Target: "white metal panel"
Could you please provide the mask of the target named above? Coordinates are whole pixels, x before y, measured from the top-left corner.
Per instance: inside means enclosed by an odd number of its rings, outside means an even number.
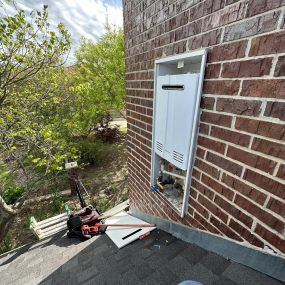
[[[157,79],[157,88],[156,101],[155,114],[156,112],[155,121],[155,152],[161,156],[163,156],[166,133],[167,116],[168,102],[168,92],[167,90],[163,90],[162,87],[165,84],[169,84],[169,76],[167,75],[165,76],[159,76]]]
[[[182,74],[180,75],[174,75],[170,76],[170,85],[184,86],[184,90],[170,90],[169,93],[168,106],[169,104],[167,123],[167,134],[165,144],[165,149],[169,151],[170,155],[167,159],[176,166],[186,171],[188,161],[190,137],[192,132],[194,117],[195,105],[197,98],[197,89],[199,78],[199,74]]]
[[[133,228],[127,227],[113,227],[109,226],[111,227],[107,227],[106,233],[112,241],[116,244],[118,248],[121,248],[132,242],[136,240],[142,235],[146,233],[155,229],[157,227],[131,227]],[[105,223],[108,224],[148,224],[148,223],[141,220],[130,215],[125,212],[121,212],[107,219]]]
[[[157,64],[164,63],[175,62],[179,60],[184,60],[188,58],[194,58],[200,56],[206,56],[207,52],[205,49],[201,49],[201,50],[192,51],[188,53],[184,53],[172,56],[166,57],[160,58],[162,59],[158,59],[154,62]]]
[[[156,88],[155,127],[155,152],[176,166],[186,171],[189,154],[189,150],[190,136],[192,132],[196,99],[197,97],[197,89],[199,78],[199,74],[182,74],[178,75],[172,75],[158,76]],[[183,90],[164,90],[163,85],[175,86],[173,85],[183,86]]]
[[[192,132],[191,139],[189,146],[189,156],[187,169],[186,180],[183,202],[181,213],[181,217],[185,217],[184,216],[187,211],[189,203],[188,199],[190,194],[190,188],[192,176],[194,160],[194,156],[196,151],[197,145],[197,141],[198,127],[200,111],[200,102],[201,100],[203,83],[205,70],[207,55],[207,50],[204,50],[204,52],[201,60],[200,73],[198,86],[197,93],[197,97],[195,109],[194,120]]]

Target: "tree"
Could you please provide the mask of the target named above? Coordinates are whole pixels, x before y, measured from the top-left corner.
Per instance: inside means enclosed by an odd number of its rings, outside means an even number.
[[[107,27],[107,31],[98,42],[94,43],[84,38],[81,39],[81,43],[79,48],[76,52],[76,63],[74,75],[74,84],[71,90],[77,96],[77,115],[75,118],[78,133],[82,135],[88,135],[94,127],[106,113],[112,110],[116,110],[120,111],[124,109],[125,105],[125,75],[124,38],[122,29],[119,29]]]
[[[46,172],[60,169],[66,156],[73,155],[75,150],[68,143],[63,134],[68,127],[64,117],[66,111],[63,103],[67,101],[66,82],[62,70],[62,66],[70,48],[70,36],[63,24],[59,23],[56,30],[51,28],[48,22],[47,5],[40,11],[33,11],[28,18],[21,9],[13,16],[7,16],[0,19],[0,165],[0,242],[4,237],[10,224],[18,213],[25,200],[33,189],[33,184],[37,178],[34,174],[34,167]],[[8,206],[3,198],[8,179],[21,176],[21,184],[25,185],[25,193],[13,206]]]

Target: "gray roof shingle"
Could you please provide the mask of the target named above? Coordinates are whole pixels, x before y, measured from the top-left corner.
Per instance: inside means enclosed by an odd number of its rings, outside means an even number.
[[[155,285],[164,284],[176,285],[183,280],[195,280],[207,285],[279,285],[283,283],[247,267],[230,261],[220,256],[205,250],[197,246],[184,242],[161,230],[154,230],[150,236],[142,240],[138,240],[119,250],[106,235],[101,236],[81,243],[73,239],[68,239],[60,234],[48,241],[39,243],[27,248],[20,254],[0,258],[0,273],[3,284],[94,284],[98,285],[102,284],[109,285],[116,284]]]

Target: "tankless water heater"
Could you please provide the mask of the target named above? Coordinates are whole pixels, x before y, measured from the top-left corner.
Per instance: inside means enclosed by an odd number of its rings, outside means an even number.
[[[195,114],[195,108],[196,104],[199,78],[199,74],[179,74],[177,75],[166,75],[157,77],[156,92],[155,117],[155,152],[163,158],[170,162],[181,169],[186,170],[189,157],[189,149]]]
[[[151,182],[153,186],[161,175],[161,164],[163,160],[175,167],[185,175],[183,179],[184,183],[183,205],[180,211],[181,217],[183,217],[188,207],[188,202],[194,158],[196,150],[197,130],[200,113],[200,102],[207,54],[206,49],[164,58],[155,61],[155,85],[154,104],[153,127],[152,158],[152,177]]]

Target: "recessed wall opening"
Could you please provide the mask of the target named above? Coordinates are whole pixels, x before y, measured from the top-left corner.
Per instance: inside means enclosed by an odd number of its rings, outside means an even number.
[[[163,195],[180,214],[182,218],[187,210],[193,163],[193,158],[196,148],[196,135],[200,112],[200,101],[206,58],[206,50],[193,52],[161,59],[156,61],[155,80],[154,114],[153,131],[152,156],[152,184],[151,191]]]
[[[161,157],[160,164],[160,168],[159,175],[157,179],[157,183],[159,187],[158,191],[180,212],[181,212],[183,204],[183,198],[185,189],[186,175],[186,171],[179,168],[174,165]]]

